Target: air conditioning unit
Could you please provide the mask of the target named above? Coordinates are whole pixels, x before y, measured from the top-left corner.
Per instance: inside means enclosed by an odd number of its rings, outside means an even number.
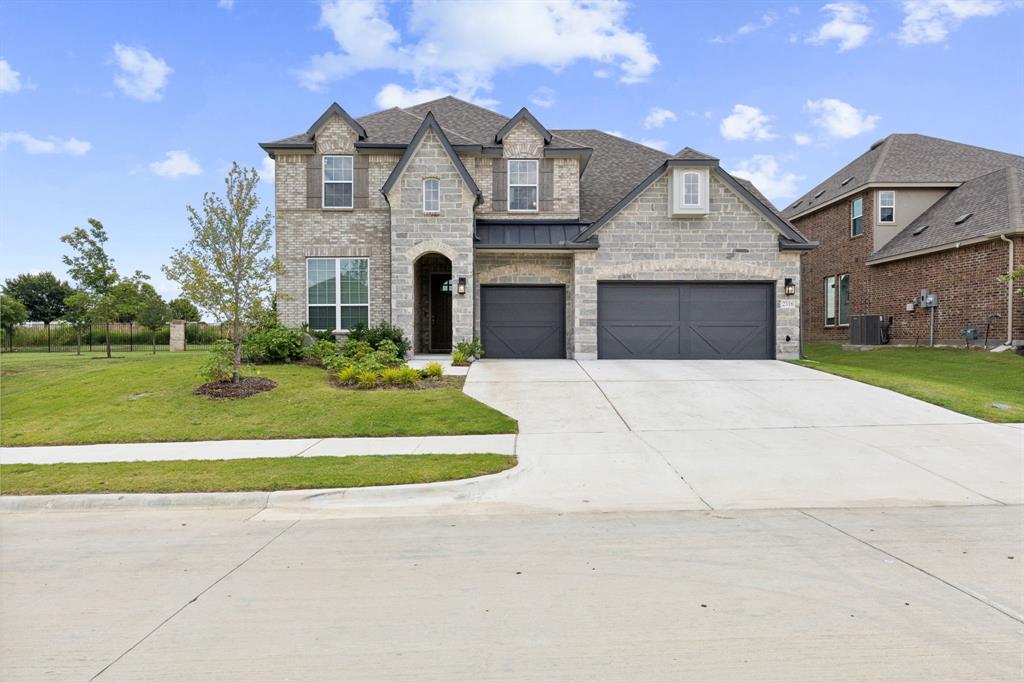
[[[888,342],[888,326],[884,316],[880,315],[857,315],[850,318],[850,344],[857,345],[881,345]]]

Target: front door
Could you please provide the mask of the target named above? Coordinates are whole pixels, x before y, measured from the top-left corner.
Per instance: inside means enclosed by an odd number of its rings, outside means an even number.
[[[430,352],[450,352],[452,345],[452,278],[450,272],[430,275]]]

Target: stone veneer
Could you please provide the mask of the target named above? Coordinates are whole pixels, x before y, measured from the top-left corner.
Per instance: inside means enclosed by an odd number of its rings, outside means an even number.
[[[476,262],[477,284],[476,296],[479,301],[479,289],[480,285],[501,284],[560,284],[566,287],[566,310],[565,317],[567,357],[572,357],[574,317],[573,300],[573,253],[548,253],[532,251],[506,252],[489,251],[477,252]],[[474,323],[475,329],[480,330],[480,311],[477,305]]]
[[[799,295],[788,297],[784,294],[784,278],[791,277],[799,284],[800,257],[798,252],[779,252],[778,231],[762,216],[712,174],[710,180],[709,214],[695,217],[672,217],[669,213],[669,173],[650,186],[597,232],[601,247],[595,252],[577,252],[574,264],[575,333],[574,356],[578,359],[595,358],[597,353],[597,282],[618,280],[689,281],[774,281],[776,286],[776,356],[780,359],[796,358],[799,351]]]

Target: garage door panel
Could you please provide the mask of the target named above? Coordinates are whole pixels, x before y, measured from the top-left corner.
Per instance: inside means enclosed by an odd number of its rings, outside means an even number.
[[[774,357],[773,285],[766,283],[653,283],[598,283],[598,353],[601,358],[706,359],[757,359]]]
[[[565,358],[565,309],[564,286],[481,286],[481,339],[487,358]]]

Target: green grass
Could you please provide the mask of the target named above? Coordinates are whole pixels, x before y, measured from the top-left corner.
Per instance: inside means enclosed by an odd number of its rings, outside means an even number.
[[[421,390],[360,391],[339,389],[331,383],[327,371],[305,365],[268,365],[249,370],[278,382],[278,387],[270,391],[240,400],[214,401],[191,393],[202,382],[197,373],[205,352],[160,354],[124,353],[112,360],[61,354],[19,353],[0,355],[0,442],[3,446],[315,437],[390,436],[514,433],[516,421],[452,388]]]
[[[811,362],[794,361],[801,365],[899,392],[964,414],[994,422],[1024,422],[1024,358],[1009,352],[997,353],[948,348],[911,348],[889,347],[868,351],[845,351],[837,344],[806,344],[804,350]],[[1007,411],[993,406],[995,402],[1010,406]]]
[[[255,458],[226,460],[191,460],[57,464],[18,464],[0,465],[0,494],[12,495],[95,493],[151,493],[261,491],[328,488],[339,488],[435,482],[473,477],[500,472],[516,465],[515,456],[492,454],[462,454],[458,455],[394,455],[378,456]]]

